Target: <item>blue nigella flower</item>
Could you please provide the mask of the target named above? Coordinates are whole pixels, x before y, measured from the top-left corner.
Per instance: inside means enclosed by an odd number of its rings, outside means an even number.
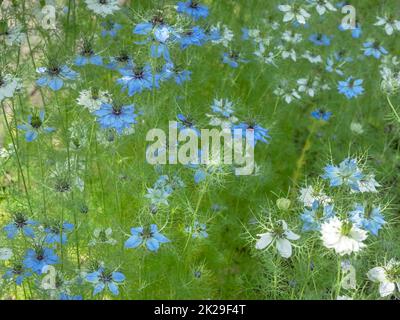
[[[116,80],[118,84],[122,85],[122,91],[127,90],[130,97],[137,93],[140,93],[145,90],[151,90],[153,87],[153,77],[151,67],[147,65],[143,67],[136,66],[132,68],[125,68],[119,69],[119,71],[123,77]],[[158,87],[157,79],[155,77],[154,82],[155,87]]]
[[[50,127],[47,127],[43,126],[45,116],[45,112],[40,110],[39,115],[29,115],[28,117],[28,121],[26,124],[18,125],[18,129],[25,131],[25,138],[27,142],[31,142],[35,140],[40,132],[49,133],[55,131],[55,129]]]
[[[176,66],[172,63],[166,63],[163,67],[161,73],[157,76],[159,80],[163,81],[168,80],[172,78],[174,79],[176,84],[181,85],[185,82],[191,80],[191,76],[192,72],[188,70],[181,69],[180,67]]]
[[[251,31],[247,28],[242,28],[242,40],[249,40],[250,38],[249,31]]]
[[[28,270],[26,270],[22,264],[17,263],[17,264],[12,265],[14,266],[8,268],[2,278],[10,280],[11,278],[15,283],[16,285],[20,286],[25,278],[26,278],[32,275],[32,274],[33,273]]]
[[[165,60],[167,62],[171,62],[171,59],[168,47],[168,42],[170,41],[172,33],[172,29],[166,26],[161,26],[163,27],[157,28],[155,29],[154,34],[153,43],[151,46],[151,57],[154,58],[159,58],[162,56]]]
[[[384,47],[379,44],[380,43],[376,41],[374,42],[366,42],[363,44],[364,48],[364,55],[367,56],[372,56],[379,60],[382,55],[386,55],[389,53],[388,52]]]
[[[242,131],[242,137],[246,139],[246,134],[247,130],[249,130],[253,131],[254,135],[254,144],[256,144],[258,140],[259,141],[260,141],[267,144],[270,142],[268,140],[271,138],[269,134],[269,130],[253,122],[249,123],[244,122],[237,125],[233,126],[233,130],[237,129],[241,129]]]
[[[330,118],[332,114],[332,112],[326,111],[322,109],[317,109],[311,113],[312,117],[318,120],[328,121]]]
[[[200,133],[199,129],[196,128],[194,120],[189,116],[185,116],[182,114],[178,114],[177,117],[179,121],[177,125],[179,131],[187,129],[193,130],[199,137]]]
[[[193,28],[186,32],[180,35],[177,39],[181,46],[181,49],[185,49],[192,45],[197,46],[202,46],[205,42],[207,39],[207,37],[203,29],[197,26],[194,26]]]
[[[74,227],[74,225],[70,223],[66,222],[65,222],[61,225],[56,224],[46,227],[44,230],[46,234],[45,239],[44,237],[44,242],[48,244],[56,243],[60,243],[65,244],[67,240],[67,236],[66,233],[72,231]]]
[[[58,256],[55,253],[53,249],[49,248],[38,247],[34,249],[28,249],[25,256],[23,263],[23,267],[30,269],[37,274],[41,274],[44,266],[56,264],[59,262]]]
[[[342,185],[348,185],[351,189],[355,191],[359,191],[359,187],[358,185],[360,181],[364,176],[360,170],[357,165],[357,161],[354,159],[347,158],[339,164],[339,167],[333,165],[329,165],[325,167],[325,173],[321,178],[330,180],[330,187],[336,187]]]
[[[113,70],[126,69],[130,69],[134,68],[134,65],[133,60],[125,51],[121,51],[119,55],[114,57],[109,57],[109,62],[106,66],[106,68]]]
[[[191,234],[192,236],[192,238],[206,238],[208,237],[208,233],[206,231],[206,224],[195,221],[193,225],[194,226],[186,227],[185,230],[186,232]]]
[[[328,36],[324,34],[316,33],[317,34],[312,34],[308,39],[316,45],[321,46],[329,46],[331,42],[331,38]]]
[[[116,36],[118,31],[122,29],[122,26],[119,24],[112,21],[104,21],[106,22],[102,22],[101,25],[103,28],[101,32],[102,37],[105,37],[109,35],[110,37],[114,37]]]
[[[340,51],[334,52],[334,58],[339,62],[352,62],[353,60],[353,58],[346,55],[346,51],[342,50]]]
[[[166,25],[164,19],[164,17],[159,13],[153,17],[150,21],[140,23],[135,26],[133,30],[133,33],[139,35],[149,35],[154,29],[158,27],[162,27]]]
[[[66,293],[60,293],[59,298],[59,300],[83,300],[83,297],[80,295],[75,295],[77,296],[70,295]]]
[[[322,223],[326,221],[335,216],[335,213],[332,205],[326,205],[322,207],[318,201],[314,201],[311,210],[307,209],[301,214],[300,218],[303,222],[302,232],[313,231],[319,231]]]
[[[233,51],[229,53],[223,53],[223,58],[222,60],[224,64],[227,64],[233,68],[238,68],[240,63],[247,63],[248,61],[248,60],[241,58],[239,53],[235,51]]]
[[[118,284],[119,285],[125,280],[125,276],[123,273],[115,271],[111,272],[102,267],[97,270],[97,271],[87,274],[85,278],[88,282],[95,284],[93,295],[96,295],[101,292],[107,287],[114,296],[119,294]]]
[[[356,22],[356,24],[355,28],[352,28],[344,27],[343,24],[340,24],[339,26],[339,30],[342,31],[346,31],[350,29],[352,34],[352,36],[355,40],[356,39],[360,38],[362,34],[362,30],[361,26],[359,22]]]
[[[27,218],[26,218],[24,214],[20,212],[18,212],[14,214],[13,221],[2,228],[7,233],[7,237],[10,239],[14,239],[16,235],[20,232],[26,236],[32,238],[36,237],[34,231],[32,227],[38,224],[34,221]]]
[[[54,65],[50,67],[41,67],[37,68],[36,72],[42,76],[36,81],[36,84],[42,87],[47,86],[54,91],[60,90],[64,84],[64,80],[73,80],[77,78],[78,73],[72,70],[66,65],[60,66]]]
[[[182,2],[178,2],[177,7],[177,12],[186,14],[193,18],[195,20],[197,20],[201,18],[205,18],[209,15],[209,10],[207,6],[201,5],[198,1],[192,0],[188,0],[190,1]]]
[[[368,206],[364,207],[364,206],[356,203],[355,210],[349,213],[350,217],[350,221],[359,227],[368,231],[377,237],[379,231],[385,223],[386,223],[379,207],[372,207]]]
[[[78,56],[77,56],[75,60],[75,64],[78,66],[83,66],[88,64],[99,65],[99,66],[103,64],[103,61],[101,56],[96,54],[95,53],[90,43],[86,41],[84,41],[83,48]]]
[[[339,81],[338,88],[339,93],[343,94],[349,99],[351,99],[360,95],[364,92],[364,88],[362,86],[363,80],[361,79],[354,79],[353,77],[349,77],[347,80],[343,81]]]
[[[149,228],[145,228],[141,227],[131,228],[131,232],[132,236],[125,242],[125,248],[135,248],[139,246],[144,243],[149,250],[154,252],[158,250],[161,243],[166,243],[171,241],[159,232],[157,227],[154,223]]]
[[[122,134],[125,129],[129,129],[132,125],[136,123],[135,117],[136,119],[137,115],[135,112],[134,105],[126,105],[124,106],[114,102],[113,104],[105,103],[102,104],[99,110],[94,111],[93,114],[97,116],[97,120],[100,125],[103,129],[107,129],[114,128],[118,134]]]
[[[221,31],[219,27],[212,27],[208,29],[207,28],[205,32],[206,32],[207,41],[217,41],[221,40],[222,36],[221,35]]]

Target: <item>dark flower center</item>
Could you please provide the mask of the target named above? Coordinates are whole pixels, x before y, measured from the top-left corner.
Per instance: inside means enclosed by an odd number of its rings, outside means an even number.
[[[372,206],[368,204],[365,209],[365,215],[367,218],[371,218],[373,212],[373,208]]]
[[[68,181],[64,180],[59,180],[58,182],[57,180],[55,187],[56,191],[61,192],[61,193],[68,192],[70,189],[70,185]]]
[[[377,41],[375,41],[372,46],[373,46],[374,49],[378,50],[380,47],[380,43]]]
[[[31,123],[30,121],[31,126],[35,129],[37,129],[41,127],[42,123],[41,119],[36,115],[33,115],[31,119]]]
[[[105,283],[112,282],[112,274],[113,273],[104,271],[100,274],[100,278],[101,282]]]
[[[22,269],[23,271],[22,265],[15,265],[12,270],[12,273],[16,275],[18,275],[22,274]]]
[[[99,4],[102,4],[103,5],[108,3],[108,0],[99,0]]]
[[[107,241],[107,236],[105,232],[105,230],[101,230],[99,234],[99,237],[100,241],[104,242]]]
[[[127,53],[123,52],[118,56],[117,55],[116,60],[120,62],[127,62],[129,59],[129,57]]]
[[[114,28],[115,24],[113,21],[109,20],[108,20],[104,23],[103,27],[104,26],[106,30],[112,30]]]
[[[21,215],[19,215],[15,217],[14,223],[17,227],[18,228],[22,228],[27,225],[27,219]]]
[[[84,56],[91,56],[95,53],[94,52],[90,45],[88,44],[84,44],[83,50],[82,50],[81,54]]]
[[[63,230],[63,227],[60,228],[59,226],[52,226],[49,228],[51,233],[56,235],[60,234],[60,229]]]
[[[146,228],[141,232],[141,236],[145,239],[147,239],[152,238],[153,234],[153,232],[149,229],[151,228]]]
[[[187,118],[183,120],[182,119],[182,123],[187,127],[192,127],[194,124],[193,120],[189,119],[191,118]]]
[[[99,97],[99,89],[95,87],[91,88],[91,91],[92,99],[97,100]]]
[[[36,258],[38,261],[42,261],[44,258],[44,253],[43,249],[39,248],[41,249],[37,249],[36,252]]]
[[[116,104],[115,103],[112,107],[112,113],[115,115],[121,115],[122,111],[122,105]]]
[[[196,1],[191,1],[190,5],[189,6],[190,8],[197,9],[199,5],[200,4]]]
[[[151,23],[154,25],[152,26],[160,25],[164,24],[164,18],[160,15],[155,15],[151,21]]]
[[[144,71],[140,69],[134,71],[134,75],[136,79],[143,79],[144,77]]]
[[[230,58],[234,60],[237,60],[239,57],[239,53],[235,51],[232,51],[230,54]]]
[[[89,209],[87,205],[84,204],[80,206],[80,211],[81,213],[86,214],[89,212]]]
[[[49,68],[48,69],[48,73],[53,76],[57,75],[61,72],[61,68],[57,67],[59,66],[54,66]]]

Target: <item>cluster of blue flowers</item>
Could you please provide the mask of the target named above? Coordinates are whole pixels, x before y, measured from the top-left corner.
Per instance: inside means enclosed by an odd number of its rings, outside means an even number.
[[[373,193],[377,192],[376,187],[379,186],[372,175],[366,175],[359,167],[356,159],[347,158],[340,163],[339,166],[329,165],[325,167],[325,172],[322,176],[322,178],[329,181],[329,186],[333,188],[341,187],[348,187],[353,194],[364,193]],[[311,188],[307,195],[308,199],[305,201],[304,197],[301,199],[304,203],[306,207],[300,217],[303,223],[302,231],[319,231],[322,223],[326,222],[339,214],[335,209],[336,197],[329,197],[321,190],[317,192]],[[359,228],[369,232],[376,237],[379,231],[386,222],[381,208],[366,201],[366,205],[358,203],[350,205],[344,218]],[[342,202],[343,195],[339,194],[337,202]],[[341,214],[343,214],[343,208],[340,208]]]

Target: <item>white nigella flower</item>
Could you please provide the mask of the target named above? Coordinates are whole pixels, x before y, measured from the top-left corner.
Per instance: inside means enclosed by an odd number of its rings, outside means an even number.
[[[306,59],[311,63],[313,64],[322,63],[323,61],[320,55],[314,55],[309,51],[307,50],[302,56],[302,58]]]
[[[344,295],[342,296],[337,296],[337,300],[352,300],[354,299],[348,296]]]
[[[314,79],[314,81],[309,80],[311,79],[306,78],[302,78],[296,81],[299,87],[298,86],[298,91],[306,93],[308,96],[313,97],[314,97],[318,89],[319,83],[319,79],[317,78]]]
[[[0,29],[0,37],[4,37],[5,45],[10,46],[17,45],[18,46],[25,40],[26,36],[24,32],[22,32],[22,26],[18,25],[13,25],[15,26],[7,26],[5,32],[4,30],[2,33]]]
[[[385,31],[389,36],[393,34],[395,30],[396,31],[400,31],[400,20],[395,20],[394,18],[385,16],[383,17],[378,17],[380,16],[377,17],[378,21],[373,25],[378,26],[383,26],[385,29]]]
[[[249,37],[253,39],[255,42],[259,42],[261,41],[260,30],[258,29],[249,29],[248,33]]]
[[[292,245],[290,241],[298,240],[301,237],[289,230],[286,222],[280,219],[270,232],[262,233],[264,234],[258,234],[259,238],[256,243],[255,248],[259,250],[262,250],[268,247],[273,243],[276,242],[276,247],[280,255],[284,258],[290,258],[292,254]]]
[[[308,187],[300,189],[300,195],[298,198],[304,205],[305,207],[309,207],[311,208],[314,202],[317,201],[324,206],[329,204],[332,203],[332,199],[326,195],[326,194],[321,191],[318,191],[314,190],[313,186],[308,186]]]
[[[13,254],[12,250],[9,248],[0,248],[0,260],[8,260],[12,258]]]
[[[299,43],[301,42],[303,38],[301,34],[293,32],[294,31],[288,30],[282,34],[282,40],[283,40],[289,43],[295,43],[293,44]]]
[[[90,112],[92,112],[99,109],[100,108],[102,104],[111,102],[111,98],[108,92],[106,91],[98,90],[94,88],[93,88],[89,90],[83,90],[81,91],[79,96],[77,99],[77,103],[82,106],[87,108]]]
[[[309,0],[309,1],[316,9],[319,15],[323,15],[328,11],[337,11],[337,10],[332,4],[332,3],[326,0]]]
[[[368,271],[367,276],[371,281],[379,283],[379,292],[381,297],[385,297],[395,293],[396,289],[400,292],[400,263],[392,258],[385,266],[372,268],[372,269]]]
[[[281,55],[283,59],[290,59],[295,62],[297,61],[297,56],[296,52],[293,48],[289,49],[286,49],[282,46],[278,46],[278,48],[282,50],[282,51]]]
[[[323,241],[324,246],[330,249],[334,249],[336,253],[342,256],[348,254],[359,252],[363,248],[366,246],[363,242],[367,237],[367,232],[359,228],[347,221],[341,221],[338,217],[334,217],[329,220],[321,225],[321,237]]]
[[[394,71],[390,68],[386,66],[382,66],[380,71],[382,78],[381,87],[384,92],[389,94],[393,94],[397,92],[400,88],[400,72],[396,72]]]
[[[271,65],[277,66],[275,62],[277,55],[272,52],[268,52],[268,54],[266,54],[266,50],[264,45],[263,43],[259,43],[258,49],[254,52],[254,56],[255,54],[263,63]]]
[[[233,40],[234,36],[234,35],[233,31],[229,29],[226,25],[223,25],[222,27],[221,38],[217,40],[213,40],[212,43],[217,44],[221,44],[225,47],[229,47],[230,42]],[[221,30],[220,23],[218,23],[217,26],[212,27],[212,30]]]
[[[284,84],[275,89],[273,93],[277,96],[282,97],[285,101],[288,105],[289,104],[296,99],[301,99],[301,97],[297,91],[295,89],[291,89],[286,86],[286,84]]]
[[[301,24],[305,24],[307,20],[310,16],[310,14],[304,9],[295,4],[291,5],[280,5],[279,4],[278,9],[286,14],[284,14],[283,22],[287,22],[295,20],[296,21]]]
[[[89,245],[90,246],[94,246],[97,244],[106,244],[115,245],[118,241],[112,238],[112,229],[110,228],[105,228],[107,229],[101,228],[96,228],[93,233],[94,238],[90,240]]]
[[[108,15],[113,14],[115,10],[116,11],[120,9],[120,8],[118,4],[118,0],[85,0],[87,7],[95,13],[101,15],[102,17],[106,17]]]
[[[5,159],[10,157],[13,153],[13,149],[12,151],[13,145],[11,144],[9,144],[8,149],[4,147],[0,147],[0,158],[1,158]]]
[[[0,101],[2,101],[6,98],[10,98],[14,96],[15,91],[19,90],[22,88],[22,84],[20,79],[13,76],[9,74],[4,75],[6,76],[1,76],[1,73],[0,76]]]

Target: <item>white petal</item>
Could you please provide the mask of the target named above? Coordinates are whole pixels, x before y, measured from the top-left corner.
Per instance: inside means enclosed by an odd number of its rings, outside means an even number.
[[[277,248],[280,254],[283,258],[287,258],[291,257],[292,253],[292,247],[290,242],[286,239],[281,238],[277,240]]]
[[[388,35],[392,35],[394,31],[393,26],[390,24],[386,24],[385,29],[385,30]]]
[[[280,5],[279,4],[278,9],[283,12],[287,12],[291,10],[291,6],[287,5]]]
[[[288,12],[284,15],[283,22],[287,22],[293,20],[294,18],[295,17],[293,12]]]
[[[261,239],[257,240],[255,248],[260,250],[264,249],[272,242],[273,238],[272,234],[270,233],[266,233],[264,234],[257,235],[261,237],[259,238]]]
[[[382,267],[375,267],[368,271],[367,275],[370,280],[376,282],[385,282],[386,280],[386,273],[384,268]]]
[[[381,297],[385,297],[393,293],[395,289],[395,284],[390,282],[384,282],[380,284],[379,288],[379,292],[381,296]]]
[[[290,230],[287,230],[285,233],[286,238],[290,240],[297,240],[301,237]]]

